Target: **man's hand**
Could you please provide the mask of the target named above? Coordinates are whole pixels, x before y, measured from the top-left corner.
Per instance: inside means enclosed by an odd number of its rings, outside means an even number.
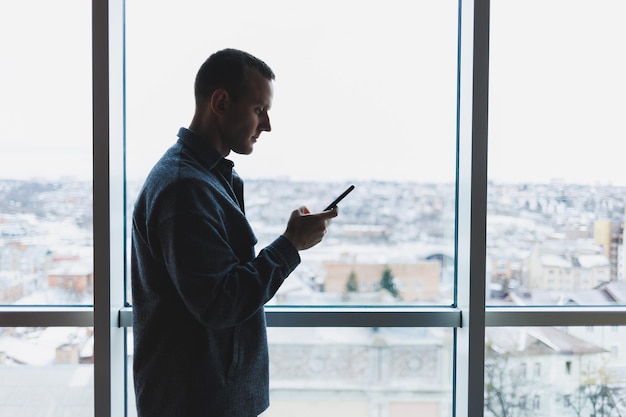
[[[315,214],[311,214],[307,208],[303,206],[298,209],[293,211],[288,222],[286,230],[283,234],[295,247],[298,251],[308,249],[321,242],[325,234],[331,219],[338,215],[338,209],[334,208],[330,210]]]

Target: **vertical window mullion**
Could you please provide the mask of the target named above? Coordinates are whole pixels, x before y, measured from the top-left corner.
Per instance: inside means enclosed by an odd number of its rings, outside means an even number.
[[[124,302],[123,280],[125,252],[123,172],[123,0],[92,0],[93,88],[93,154],[94,250],[94,326],[95,330],[94,363],[95,417],[125,416],[125,380],[124,329],[119,326],[119,314]]]
[[[462,326],[456,330],[455,381],[455,416],[460,417],[481,417],[484,413],[484,357],[485,325],[485,270],[486,248],[487,154],[488,67],[489,61],[489,0],[460,1],[459,62],[459,92],[457,206],[457,304],[462,313]]]

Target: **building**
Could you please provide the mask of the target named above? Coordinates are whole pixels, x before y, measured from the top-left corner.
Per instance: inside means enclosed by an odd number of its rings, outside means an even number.
[[[52,271],[48,274],[48,284],[49,288],[60,288],[71,294],[91,294],[93,290],[93,272],[87,271],[79,265],[78,268],[68,269],[59,269]]]
[[[569,334],[566,330],[550,327],[510,327],[508,328],[487,328],[486,333],[485,384],[486,389],[485,408],[485,416],[524,415],[532,415],[538,417],[565,416],[574,416],[573,410],[569,409],[569,401],[577,395],[579,387],[586,383],[584,378],[590,378],[601,372],[603,360],[609,353],[602,347]]]
[[[524,281],[525,289],[531,292],[537,290],[583,290],[595,288],[601,284],[611,281],[611,265],[608,258],[598,251],[586,248],[576,248],[572,250],[567,243],[551,242],[551,244],[536,244],[526,260],[526,275]]]
[[[435,329],[379,328],[346,328],[338,332],[334,329],[298,329],[270,328],[270,366],[272,399],[271,408],[264,413],[262,417],[293,417],[295,408],[299,417],[414,417],[451,417],[452,392],[450,388],[451,378],[452,332]]]
[[[351,275],[357,284],[358,292],[376,292],[381,289],[380,284],[385,270],[389,270],[399,294],[398,299],[409,302],[416,301],[426,302],[440,300],[441,263],[437,260],[425,260],[412,263],[392,263],[388,264],[378,263],[366,263],[328,261],[322,263],[326,275],[324,281],[324,292],[346,294],[346,286]]]
[[[603,248],[605,256],[610,260],[611,270],[611,280],[624,280],[623,269],[623,259],[624,255],[623,248],[624,222],[620,222],[603,219],[595,222],[594,227],[594,237],[595,243]]]

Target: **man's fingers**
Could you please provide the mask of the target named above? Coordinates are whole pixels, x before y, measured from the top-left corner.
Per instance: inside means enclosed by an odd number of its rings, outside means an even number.
[[[321,217],[325,219],[330,219],[338,216],[338,207],[335,207],[331,209],[320,213],[319,214]]]

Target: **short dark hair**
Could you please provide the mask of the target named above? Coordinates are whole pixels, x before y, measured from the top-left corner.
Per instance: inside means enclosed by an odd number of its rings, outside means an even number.
[[[228,48],[214,53],[202,64],[196,76],[194,87],[194,91],[196,100],[210,97],[216,89],[223,88],[236,100],[243,95],[244,91],[245,69],[254,69],[267,79],[271,80],[275,80],[275,74],[267,64],[261,60],[246,52],[240,50]]]

